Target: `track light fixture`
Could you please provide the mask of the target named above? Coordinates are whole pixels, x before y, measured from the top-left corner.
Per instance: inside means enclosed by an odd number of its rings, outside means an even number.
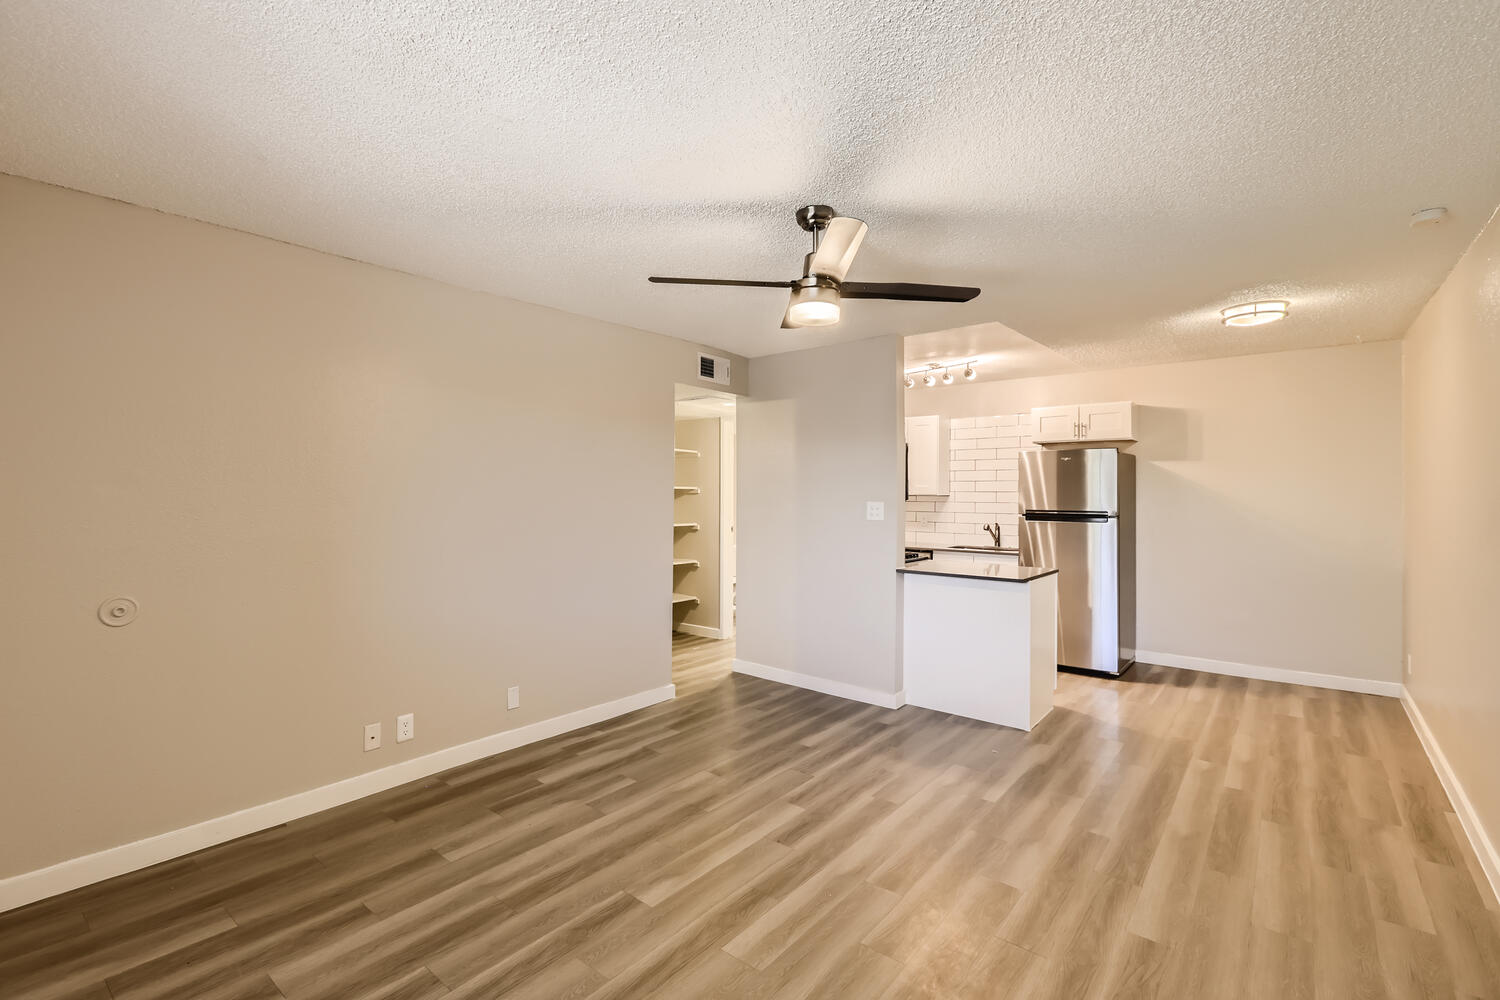
[[[903,384],[908,389],[914,388],[918,378],[925,387],[934,387],[940,383],[946,386],[955,384],[954,368],[962,366],[961,374],[964,380],[973,381],[977,376],[976,364],[978,359],[972,358],[964,361],[956,361],[945,364],[940,362],[929,362],[920,367],[904,370],[903,375]]]

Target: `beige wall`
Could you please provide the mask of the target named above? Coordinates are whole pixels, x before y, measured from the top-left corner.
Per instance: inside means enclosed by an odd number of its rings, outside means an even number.
[[[677,456],[677,484],[699,486],[701,493],[681,495],[674,500],[676,522],[698,522],[699,530],[674,532],[674,552],[677,557],[699,560],[700,566],[674,569],[673,590],[699,598],[697,605],[685,605],[677,611],[673,624],[687,624],[713,629],[721,627],[719,607],[721,528],[720,451],[721,422],[715,418],[676,420],[676,446],[699,451],[697,456]]]
[[[956,418],[1028,411],[1034,406],[1130,400],[1140,403],[1138,441],[1131,449],[1138,457],[1138,642],[1140,650],[1251,666],[1390,682],[1399,681],[1402,553],[1400,343],[1383,343],[906,391],[907,415],[941,412]]]
[[[900,338],[888,337],[755,359],[751,363],[750,397],[740,401],[737,420],[738,546],[738,658],[883,694],[900,690],[900,607],[897,569],[902,546],[903,465],[900,374],[903,347]],[[864,504],[872,499],[885,503],[885,520],[867,522]]]
[[[474,739],[669,683],[668,583],[673,382],[696,383],[692,345],[3,175],[0,179],[0,448],[5,464],[0,500],[0,668],[7,711],[0,729],[0,878],[186,825]],[[122,630],[100,626],[94,608],[116,594],[140,601],[140,619]],[[361,726],[378,719],[386,729],[384,749],[361,753]],[[394,716],[415,711],[417,739],[395,745]],[[522,708],[505,710],[507,686],[522,687]]]
[[[1413,667],[1406,686],[1469,800],[1491,846],[1500,835],[1500,669],[1495,625],[1500,609],[1500,223],[1493,219],[1415,321],[1405,340],[1406,572],[1405,638]],[[1482,850],[1493,880],[1500,884],[1500,867],[1493,846]]]

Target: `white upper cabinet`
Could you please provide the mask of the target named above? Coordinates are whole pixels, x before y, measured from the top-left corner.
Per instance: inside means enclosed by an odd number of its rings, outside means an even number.
[[[1080,404],[1079,417],[1083,440],[1135,441],[1134,424],[1134,404],[1130,402]]]
[[[1042,444],[1089,441],[1136,441],[1134,426],[1135,404],[1127,401],[1033,408],[1034,443]]]
[[[1074,441],[1079,439],[1079,407],[1075,405],[1063,406],[1039,407],[1032,410],[1034,430],[1033,438],[1036,443],[1045,443],[1065,441]]]
[[[937,416],[906,417],[905,423],[907,454],[907,496],[948,496],[950,492],[950,428],[948,418]]]

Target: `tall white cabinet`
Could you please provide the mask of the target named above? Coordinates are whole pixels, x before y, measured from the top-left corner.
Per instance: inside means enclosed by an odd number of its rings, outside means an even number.
[[[950,492],[950,423],[947,417],[933,415],[906,417],[905,422],[907,457],[907,493],[908,497],[931,496],[948,496]]]

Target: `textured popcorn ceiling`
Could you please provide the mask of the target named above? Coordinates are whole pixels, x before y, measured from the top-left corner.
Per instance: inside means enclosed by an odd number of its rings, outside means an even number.
[[[953,329],[910,335],[903,340],[905,371],[927,368],[934,364],[952,369],[956,382],[960,380],[965,361],[974,361],[975,381],[990,381],[1051,375],[1078,371],[1079,367],[1059,354],[999,323],[992,322]]]
[[[1493,0],[1001,0],[786,3],[432,0],[7,0],[0,8],[0,169],[496,293],[759,355],[854,338],[1000,322],[1087,367],[1159,361],[1398,337],[1500,200],[1500,5]],[[824,201],[871,224],[851,280],[945,280],[984,288],[969,305],[852,302],[839,326],[821,331],[780,331],[785,295],[775,290],[648,286],[648,273],[791,278],[808,244],[790,213],[803,202]],[[1235,332],[1216,323],[1220,306],[1270,294],[1293,299],[1291,320]],[[1408,229],[1409,212],[1446,204],[1453,216],[1439,228]]]

